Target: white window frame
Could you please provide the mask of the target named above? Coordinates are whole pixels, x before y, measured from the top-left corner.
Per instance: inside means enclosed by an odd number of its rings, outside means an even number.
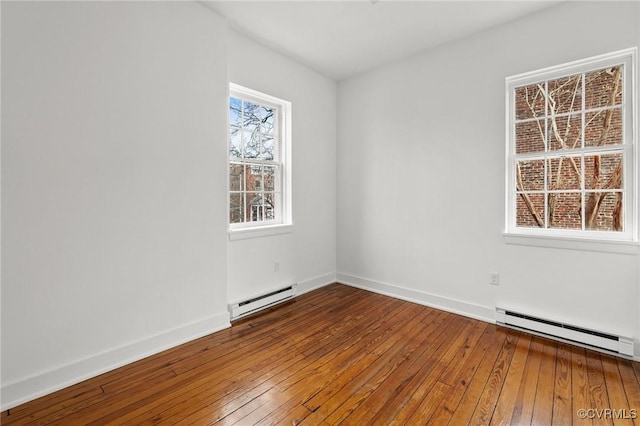
[[[513,76],[506,78],[506,142],[505,229],[504,234],[508,243],[538,246],[580,249],[587,250],[638,253],[638,160],[637,135],[637,48],[631,48],[570,63]],[[623,197],[623,231],[602,231],[550,229],[516,226],[516,206],[517,200],[515,170],[517,160],[527,159],[527,154],[515,154],[515,88],[524,86],[542,81],[546,81],[615,66],[623,64],[623,90],[622,109],[623,145],[613,147],[623,153],[623,163],[622,189]],[[611,244],[628,246],[628,248],[612,247]],[[605,147],[599,152],[606,152],[610,147]],[[585,149],[571,151],[580,154]]]
[[[276,198],[275,212],[276,220],[236,223],[231,223],[230,208],[230,196],[231,192],[230,177],[230,165],[233,160],[230,155],[230,123],[227,124],[227,195],[228,231],[230,240],[261,237],[291,232],[293,228],[292,214],[291,141],[291,102],[230,82],[228,101],[233,97],[252,102],[261,105],[272,107],[276,110],[276,130],[274,134],[274,161],[279,165],[280,173],[279,179],[276,179],[277,191],[281,196]]]

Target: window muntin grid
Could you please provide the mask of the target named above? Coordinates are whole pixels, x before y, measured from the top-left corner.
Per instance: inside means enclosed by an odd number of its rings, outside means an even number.
[[[635,52],[626,51],[619,54],[507,79],[508,111],[507,233],[598,238],[617,240],[637,240],[636,210],[634,206],[636,165],[633,148],[633,114],[634,98],[632,75]]]
[[[282,224],[286,224],[289,220],[285,204],[287,191],[285,173],[287,169],[285,150],[286,120],[289,109],[287,102],[235,85],[231,85],[229,104],[229,221],[230,230]]]

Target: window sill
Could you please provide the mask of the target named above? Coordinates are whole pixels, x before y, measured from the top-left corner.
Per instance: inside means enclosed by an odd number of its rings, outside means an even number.
[[[584,239],[564,237],[557,237],[535,236],[522,234],[502,233],[506,244],[550,248],[573,250],[597,252],[631,255],[636,255],[640,254],[640,246],[637,242],[623,241],[613,241],[589,239]]]
[[[293,224],[277,224],[279,225],[274,225],[236,229],[230,229],[228,232],[230,241],[257,238],[270,236],[290,233],[293,232]]]

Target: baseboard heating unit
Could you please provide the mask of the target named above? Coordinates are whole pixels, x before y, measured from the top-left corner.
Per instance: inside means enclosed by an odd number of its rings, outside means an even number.
[[[239,302],[229,304],[229,310],[231,314],[231,320],[235,320],[283,302],[293,298],[297,293],[297,284],[289,286]]]
[[[525,314],[512,311],[502,308],[496,308],[496,322],[500,325],[520,330],[589,348],[626,357],[633,357],[634,353],[634,345],[633,340],[629,338],[587,329],[563,323],[540,318]]]

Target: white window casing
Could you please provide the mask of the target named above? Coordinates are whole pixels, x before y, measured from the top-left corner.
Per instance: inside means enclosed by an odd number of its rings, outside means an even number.
[[[588,249],[588,243],[599,245],[622,244],[631,247],[631,251],[637,253],[638,233],[638,160],[637,137],[637,47],[506,78],[506,133],[505,236],[510,244],[545,245],[544,240],[557,247],[557,241],[564,240],[559,246],[569,248]],[[586,105],[585,87],[589,84],[586,76],[597,71],[612,69],[617,70],[621,67],[622,101],[613,105]],[[602,195],[601,200],[608,194],[616,194],[621,211],[616,222],[619,229],[588,229],[586,221],[586,200],[596,194]],[[620,143],[587,145],[585,133],[589,131],[590,117],[613,115],[620,111],[623,135]],[[588,177],[593,161],[604,161],[622,161],[621,188],[590,187]],[[580,223],[566,225],[551,223],[557,216],[550,218],[548,214],[555,211],[557,200],[572,199],[580,199],[580,210],[573,209],[573,220],[582,215]],[[561,111],[550,94],[551,84],[557,89],[566,80],[569,87],[570,77],[575,77],[576,86],[569,111]],[[520,152],[516,148],[516,126],[520,126],[520,134],[526,134],[528,127],[538,130],[542,144],[539,149],[527,147],[536,143],[519,138]],[[558,135],[558,122],[565,123],[565,136],[579,126],[576,141],[581,138],[579,145],[567,146]],[[563,164],[574,169],[577,177],[573,187],[560,185]],[[520,218],[525,215],[523,205],[529,207],[534,225],[517,221],[517,203],[520,199]],[[517,116],[516,102],[521,106],[524,93],[531,116]],[[528,97],[530,87],[540,87],[537,100]],[[529,171],[523,186],[521,168],[524,164]],[[520,97],[516,100],[516,90],[520,91]],[[557,170],[558,177],[552,183]]]
[[[228,192],[227,202],[229,218],[228,230],[230,239],[252,238],[290,232],[292,228],[291,123],[291,103],[286,101],[230,82],[229,89],[229,103],[228,164],[227,182]],[[255,111],[268,111],[271,126],[266,134],[262,127],[268,120],[252,117],[253,121],[245,128],[245,105],[253,107]],[[253,142],[251,154],[247,154],[249,138]],[[234,111],[234,105],[241,105],[240,112]]]

